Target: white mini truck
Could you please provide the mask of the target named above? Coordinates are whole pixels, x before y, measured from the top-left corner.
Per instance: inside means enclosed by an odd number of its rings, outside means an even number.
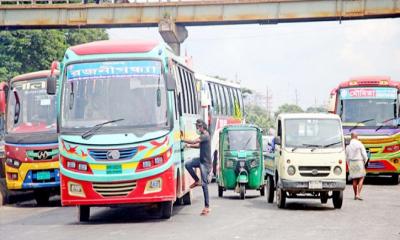
[[[332,198],[334,207],[340,209],[343,201],[343,193],[346,183],[346,172],[345,149],[341,121],[337,115],[320,113],[304,113],[300,114],[281,114],[277,117],[276,126],[276,135],[270,144],[269,151],[265,155],[265,161],[267,188],[267,198],[269,203],[273,203],[275,191],[277,204],[279,208],[284,208],[286,203],[286,198],[319,198],[322,204],[326,204],[329,198]]]

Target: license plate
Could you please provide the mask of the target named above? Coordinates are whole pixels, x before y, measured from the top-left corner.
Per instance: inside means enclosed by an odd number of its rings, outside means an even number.
[[[37,172],[36,176],[37,180],[49,180],[51,176],[49,171],[40,171],[42,172]]]
[[[310,181],[309,184],[309,189],[322,189],[322,182],[320,181]]]
[[[122,169],[121,165],[108,165],[106,170],[107,174],[118,174],[122,173]]]

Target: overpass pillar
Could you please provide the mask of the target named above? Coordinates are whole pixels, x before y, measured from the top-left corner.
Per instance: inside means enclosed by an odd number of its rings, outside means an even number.
[[[166,18],[168,19],[162,19],[159,23],[159,32],[162,37],[167,44],[172,48],[177,55],[180,55],[180,46],[188,36],[188,32],[184,25],[178,25],[171,19]]]

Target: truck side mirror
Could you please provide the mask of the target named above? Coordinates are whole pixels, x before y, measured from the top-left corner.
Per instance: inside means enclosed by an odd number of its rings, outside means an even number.
[[[166,78],[167,90],[172,91],[176,90],[176,83],[175,79],[171,73],[167,73],[166,76]]]
[[[281,139],[278,135],[276,138],[275,136],[274,143],[274,144],[279,145],[281,145]]]

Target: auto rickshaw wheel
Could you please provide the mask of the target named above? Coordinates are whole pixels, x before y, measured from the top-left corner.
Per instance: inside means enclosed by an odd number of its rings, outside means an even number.
[[[278,208],[285,208],[286,198],[286,192],[280,188],[277,188],[277,204]]]
[[[224,191],[223,187],[218,185],[218,195],[219,197],[223,197],[223,193]]]
[[[80,222],[85,222],[89,221],[90,215],[90,207],[88,206],[78,206],[78,217]]]
[[[326,204],[328,200],[328,192],[321,192],[320,195],[321,204]]]
[[[274,189],[274,185],[273,178],[272,176],[268,176],[267,179],[267,199],[268,203],[273,203],[275,190]]]
[[[246,189],[244,184],[240,184],[240,199],[244,200],[245,198],[245,193]]]

